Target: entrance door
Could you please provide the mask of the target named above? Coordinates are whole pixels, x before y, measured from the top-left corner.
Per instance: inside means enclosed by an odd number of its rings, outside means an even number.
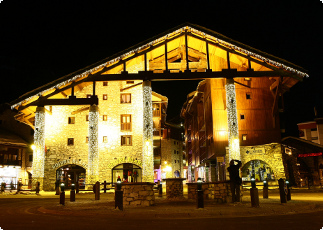
[[[85,188],[85,172],[86,170],[80,166],[76,165],[67,165],[57,169],[56,174],[56,180],[58,180],[60,184],[63,183],[65,184],[65,188],[71,188],[71,186],[74,182],[74,184],[79,183],[80,190]]]

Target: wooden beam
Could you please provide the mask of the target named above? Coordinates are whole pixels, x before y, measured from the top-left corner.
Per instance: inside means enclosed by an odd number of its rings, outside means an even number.
[[[91,98],[82,98],[70,97],[67,99],[46,99],[42,98],[29,104],[29,106],[38,106],[57,105],[62,105],[60,106],[67,105],[91,105],[95,104],[98,105],[98,97],[96,96],[91,96]]]
[[[252,88],[248,85],[246,85],[236,81],[233,82],[240,85],[241,85],[248,88]]]
[[[136,84],[123,88],[124,89],[120,89],[120,92],[122,92],[128,89],[138,86],[138,85],[142,85],[142,82]]]
[[[84,111],[88,111],[89,110],[89,106],[85,106],[85,107],[80,108],[72,112],[71,111],[71,115],[75,115],[76,114]]]

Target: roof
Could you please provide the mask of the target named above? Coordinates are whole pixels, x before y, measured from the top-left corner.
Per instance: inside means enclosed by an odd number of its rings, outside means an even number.
[[[130,60],[131,57],[144,52],[151,47],[158,46],[161,42],[178,35],[184,34],[185,32],[189,32],[191,36],[195,36],[202,40],[207,40],[227,49],[229,49],[233,52],[252,58],[264,64],[293,74],[293,77],[298,77],[298,80],[304,77],[308,77],[307,71],[301,67],[285,60],[259,50],[234,40],[214,31],[198,25],[189,23],[185,23],[178,26],[157,35],[131,47],[84,68],[69,74],[49,83],[44,85],[24,94],[17,99],[11,102],[11,108],[17,108],[21,105],[25,104],[42,96],[55,92],[55,90],[60,89],[64,86],[69,86],[72,82],[76,82],[104,69],[113,66],[121,61]]]
[[[0,145],[12,146],[17,147],[28,147],[28,143],[20,137],[6,130],[0,128]]]
[[[293,147],[293,148],[297,149],[300,153],[304,154],[309,153],[319,152],[323,152],[323,145],[318,144],[304,139],[289,136],[282,139],[282,144]]]

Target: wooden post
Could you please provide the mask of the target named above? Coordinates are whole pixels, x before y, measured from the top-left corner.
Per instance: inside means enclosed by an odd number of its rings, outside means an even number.
[[[165,70],[168,71],[168,62],[167,49],[167,43],[165,40]]]
[[[206,41],[206,46],[207,60],[207,69],[210,69],[209,53],[209,48],[207,40]]]
[[[100,182],[97,181],[95,185],[95,200],[100,200]]]
[[[185,53],[186,59],[186,71],[189,71],[189,67],[188,54],[188,45],[187,32],[185,32],[185,51],[186,55]]]

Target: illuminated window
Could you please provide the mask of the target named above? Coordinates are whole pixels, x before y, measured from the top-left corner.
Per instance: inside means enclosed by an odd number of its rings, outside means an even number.
[[[120,103],[123,103],[121,104],[126,103],[131,103],[131,94],[129,93],[125,93],[127,94],[121,94],[120,97]]]
[[[247,140],[247,134],[242,134],[242,140],[245,141]]]
[[[103,115],[103,121],[107,121],[107,115]]]
[[[246,99],[251,99],[251,93],[246,93]]]
[[[121,146],[131,146],[132,144],[132,136],[130,135],[124,135],[126,136],[121,136]]]
[[[69,146],[75,145],[74,144],[74,138],[68,138],[67,143]]]
[[[132,126],[131,123],[131,115],[127,114],[123,114],[122,116],[121,114],[121,131],[131,131]]]
[[[245,115],[244,114],[240,114],[240,119],[243,120],[245,119]]]
[[[90,142],[89,141],[89,137],[86,137],[86,143]]]
[[[104,81],[106,82],[103,82],[103,86],[108,86],[108,82]]]
[[[107,143],[107,136],[103,136],[103,143]]]
[[[75,124],[75,117],[68,117],[68,124]]]
[[[126,81],[126,84],[134,84],[134,81]]]
[[[103,100],[107,100],[108,99],[108,95],[107,94],[103,94]]]
[[[251,78],[244,78],[245,81],[251,81]]]

